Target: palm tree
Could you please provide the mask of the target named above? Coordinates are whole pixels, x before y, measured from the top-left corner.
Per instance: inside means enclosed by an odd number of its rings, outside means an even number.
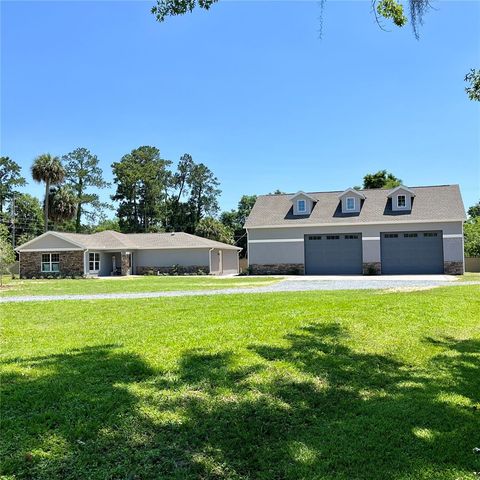
[[[74,219],[76,214],[77,204],[78,200],[73,191],[67,186],[61,186],[57,188],[51,188],[49,193],[48,200],[50,207],[50,218],[55,223],[59,222],[59,223]]]
[[[60,184],[64,179],[65,175],[65,171],[59,158],[47,153],[48,154],[43,154],[36,157],[32,166],[31,169],[32,176],[35,181],[40,183],[45,181],[45,192],[44,211],[45,231],[48,231],[49,196],[50,186]]]

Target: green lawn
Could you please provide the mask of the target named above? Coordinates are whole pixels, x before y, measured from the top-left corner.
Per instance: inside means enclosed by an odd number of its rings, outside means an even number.
[[[278,282],[279,278],[257,277],[224,277],[202,276],[136,276],[107,278],[67,279],[22,280],[18,279],[12,280],[9,276],[4,276],[4,287],[0,289],[0,296],[41,295],[86,294],[165,291],[188,290],[218,289],[236,287],[250,287],[268,285]]]
[[[459,281],[480,281],[480,273],[468,272],[464,273],[466,274],[457,277]]]
[[[1,307],[4,340],[1,360],[2,380],[2,479],[169,479],[416,480],[429,479],[474,480],[480,468],[480,456],[471,451],[480,445],[480,286],[472,285],[403,293],[368,291],[287,293],[131,300],[77,301],[6,304]]]

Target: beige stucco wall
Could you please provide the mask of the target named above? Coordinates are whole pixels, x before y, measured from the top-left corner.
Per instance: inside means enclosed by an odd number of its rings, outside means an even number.
[[[223,274],[235,274],[239,273],[238,270],[238,255],[237,251],[229,250],[223,250]]]
[[[231,250],[225,250],[215,249],[210,252],[211,257],[211,261],[210,274],[221,274],[225,275],[238,273],[238,255],[237,251]]]
[[[83,248],[78,247],[78,246],[60,238],[53,234],[49,234],[41,238],[38,238],[32,241],[32,243],[25,247],[25,250],[31,250],[50,249],[48,250],[57,249],[67,249],[71,251],[74,250],[79,249],[83,250]]]
[[[248,252],[249,264],[304,263],[304,236],[309,234],[346,233],[360,233],[362,237],[362,246],[363,262],[380,262],[380,234],[384,232],[443,230],[444,261],[463,262],[463,222],[433,222],[431,223],[393,224],[361,225],[343,225],[315,227],[300,227],[257,229],[248,229]],[[265,240],[256,244],[255,240]],[[267,240],[277,240],[272,242]]]
[[[209,249],[159,249],[157,250],[138,250],[133,253],[134,262],[134,266],[148,266],[169,267],[173,265],[188,266],[205,266],[208,270],[209,262]]]

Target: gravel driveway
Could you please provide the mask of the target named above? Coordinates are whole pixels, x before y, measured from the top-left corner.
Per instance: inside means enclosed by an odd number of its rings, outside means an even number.
[[[410,276],[404,279],[381,277],[347,277],[330,279],[308,278],[299,278],[285,279],[273,285],[260,287],[219,289],[215,290],[202,290],[155,292],[95,294],[77,294],[48,296],[44,295],[34,296],[0,297],[0,303],[44,301],[73,300],[122,299],[154,298],[165,297],[197,296],[264,293],[279,292],[320,291],[371,289],[394,290],[410,290],[449,286],[471,285],[480,284],[480,282],[460,282],[444,276],[424,278],[420,277],[416,279]]]

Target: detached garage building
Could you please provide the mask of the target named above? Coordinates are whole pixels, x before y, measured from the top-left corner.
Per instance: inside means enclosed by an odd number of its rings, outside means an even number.
[[[350,275],[361,274],[464,274],[463,223],[466,217],[458,185],[427,186],[410,188],[403,185],[390,190],[375,189],[369,190],[348,189],[341,192],[325,192],[270,195],[259,196],[245,224],[248,235],[248,262],[253,273],[262,274]]]
[[[109,276],[114,275],[178,273],[200,273],[219,275],[239,273],[239,254],[241,248],[186,233],[156,233],[124,234],[113,231],[106,231],[93,234],[81,234],[49,231],[15,249],[19,252],[21,278],[38,278],[42,276]]]

